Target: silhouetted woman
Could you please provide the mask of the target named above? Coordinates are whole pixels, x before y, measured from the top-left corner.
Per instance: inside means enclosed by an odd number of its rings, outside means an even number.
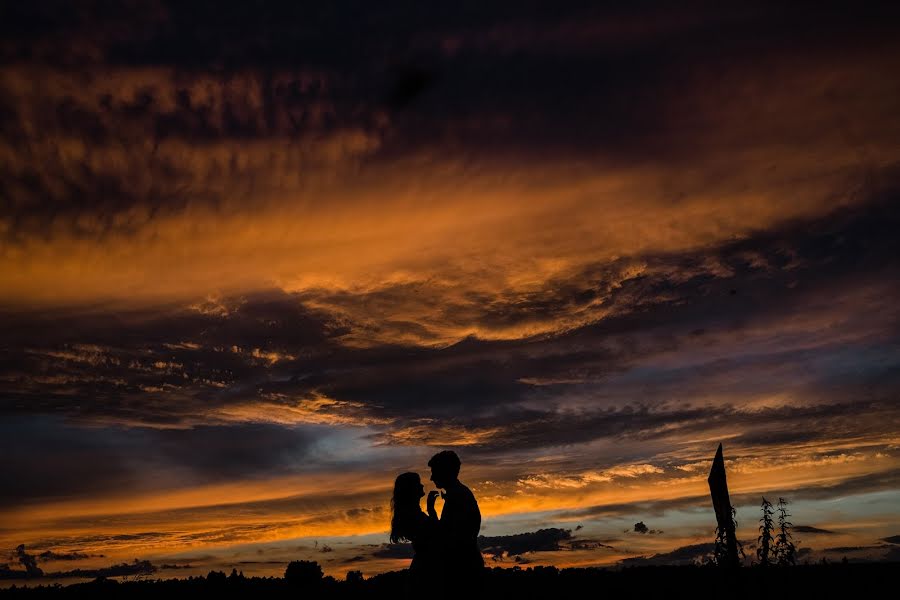
[[[427,501],[428,515],[421,511],[420,500],[425,494],[419,475],[413,472],[407,472],[396,477],[391,505],[392,513],[390,540],[393,544],[408,541],[412,543],[414,554],[410,567],[410,573],[415,583],[430,581],[434,583],[441,561],[439,554],[442,547],[438,538],[439,532],[439,523],[434,504],[439,491],[429,492]]]

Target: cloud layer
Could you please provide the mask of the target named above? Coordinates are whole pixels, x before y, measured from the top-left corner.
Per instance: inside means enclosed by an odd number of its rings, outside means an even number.
[[[500,4],[475,11],[341,4],[309,11],[289,2],[269,2],[264,8],[158,1],[118,10],[101,3],[30,3],[9,8],[0,27],[0,449],[6,478],[0,507],[17,525],[0,533],[9,552],[24,542],[38,556],[124,564],[212,547],[382,533],[393,476],[423,467],[434,450],[453,446],[463,457],[465,478],[478,494],[497,556],[514,555],[512,535],[539,535],[525,546],[576,565],[650,555],[677,560],[705,552],[706,532],[690,512],[706,504],[705,473],[717,442],[725,441],[732,495],[749,505],[763,492],[810,501],[898,490],[899,254],[900,134],[896,8],[829,3],[812,13],[802,6],[611,8],[579,3],[557,8]],[[885,509],[876,518],[853,512],[803,534],[848,536],[832,547],[865,546],[895,531],[848,533],[850,522],[892,528],[898,512]],[[395,548],[331,541],[333,566],[356,564],[375,571],[402,566]],[[601,541],[645,520],[666,534],[628,537],[629,549]],[[582,518],[591,536],[542,538]],[[290,556],[266,546],[270,563]]]

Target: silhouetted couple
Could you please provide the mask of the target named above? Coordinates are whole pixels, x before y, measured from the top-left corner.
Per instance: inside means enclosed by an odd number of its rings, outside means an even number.
[[[477,541],[481,523],[481,515],[475,496],[458,478],[461,462],[454,451],[443,451],[433,456],[427,465],[431,468],[431,481],[444,492],[430,491],[427,498],[427,514],[422,512],[419,501],[425,494],[419,475],[413,472],[403,473],[396,478],[392,500],[391,543],[407,541],[412,543],[414,554],[410,569],[413,586],[423,584],[451,595],[466,591],[474,592],[484,564]],[[439,518],[434,504],[439,494],[445,501]]]

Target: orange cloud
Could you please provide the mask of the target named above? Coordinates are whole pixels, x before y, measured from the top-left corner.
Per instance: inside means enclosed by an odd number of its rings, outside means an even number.
[[[284,425],[308,424],[361,426],[368,425],[383,425],[391,423],[391,419],[382,418],[370,415],[363,403],[337,400],[320,395],[314,395],[309,398],[291,398],[281,394],[268,394],[264,398],[220,407],[203,415],[199,422],[212,423],[246,422],[255,423],[272,423]]]

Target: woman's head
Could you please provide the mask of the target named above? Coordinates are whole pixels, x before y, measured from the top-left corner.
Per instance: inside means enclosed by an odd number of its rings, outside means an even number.
[[[418,474],[413,472],[407,472],[398,476],[395,481],[391,505],[392,514],[390,539],[392,543],[398,543],[404,540],[408,540],[408,534],[410,530],[410,520],[416,517],[421,511],[419,502],[424,495],[424,488]]]
[[[413,502],[417,505],[420,498],[424,496],[424,487],[421,482],[420,477],[416,472],[406,472],[398,476],[395,481],[394,487],[393,498],[395,502]]]

